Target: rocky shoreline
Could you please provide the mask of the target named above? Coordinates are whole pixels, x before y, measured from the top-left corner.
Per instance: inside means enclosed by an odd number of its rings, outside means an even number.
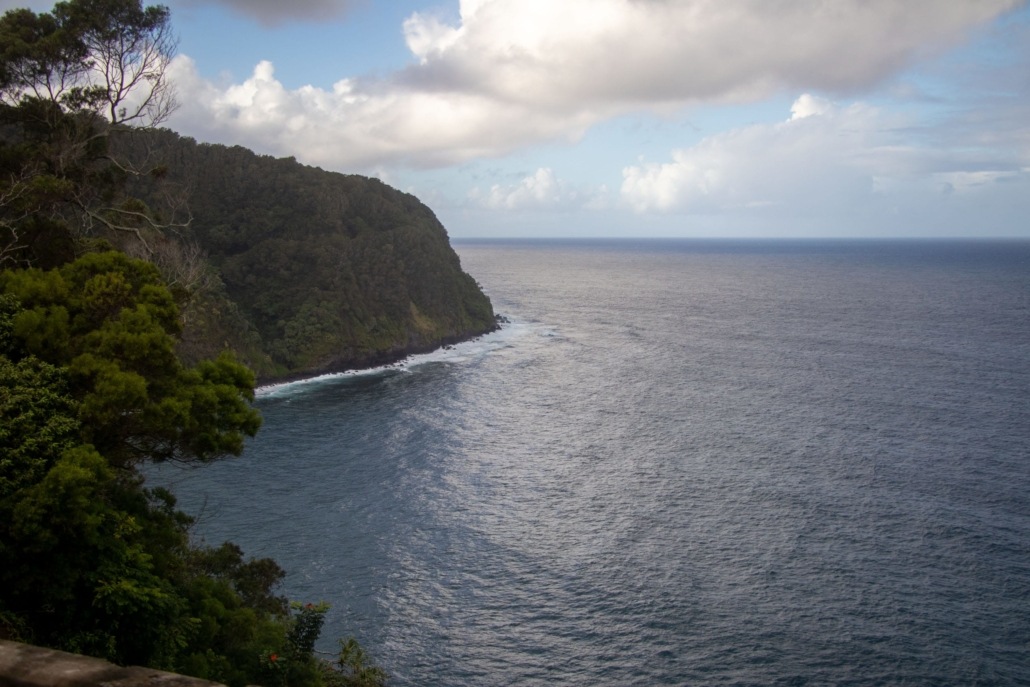
[[[301,381],[323,376],[386,367],[400,363],[412,356],[429,353],[474,340],[499,330],[503,325],[511,323],[509,319],[497,313],[494,317],[495,322],[493,326],[482,331],[472,332],[443,338],[435,343],[409,346],[371,353],[365,356],[340,358],[327,365],[316,368],[283,375],[273,375],[259,376],[256,381],[255,388],[267,387]]]

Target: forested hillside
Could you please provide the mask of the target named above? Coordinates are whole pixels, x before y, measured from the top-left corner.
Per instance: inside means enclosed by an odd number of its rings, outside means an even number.
[[[275,159],[238,147],[202,144],[167,131],[154,131],[118,140],[128,157],[161,161],[163,173],[157,181],[150,175],[129,188],[137,195],[157,202],[157,194],[171,191],[185,198],[193,221],[176,232],[177,238],[207,258],[218,274],[188,307],[185,338],[189,356],[209,356],[227,341],[262,378],[362,367],[489,331],[495,325],[491,305],[472,278],[463,272],[443,227],[431,210],[414,197],[371,178],[333,173],[302,165],[291,159]]]

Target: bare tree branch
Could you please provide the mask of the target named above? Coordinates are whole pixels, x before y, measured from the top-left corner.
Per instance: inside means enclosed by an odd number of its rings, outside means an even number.
[[[160,176],[149,155],[135,154],[147,146],[114,147],[111,137],[130,136],[135,131],[152,129],[165,120],[176,107],[175,93],[166,73],[177,46],[166,6],[144,7],[141,0],[69,0],[58,3],[50,13],[37,14],[27,9],[12,10],[0,16],[0,108],[14,135],[0,130],[0,147],[13,143],[11,160],[19,160],[26,177],[64,180],[63,193],[51,193],[34,211],[66,226],[71,235],[110,237],[116,233],[136,238],[145,255],[152,256],[155,238],[165,231],[185,230],[193,219],[183,197],[177,197],[155,184],[148,189],[152,201],[157,193],[163,195],[162,218],[141,203],[126,197],[125,180]],[[31,211],[16,211],[12,198],[0,197],[0,264],[26,252],[25,227],[32,224]],[[0,190],[10,195],[16,186],[5,187]],[[22,205],[28,196],[17,195]]]
[[[165,14],[152,13],[153,7],[144,12],[145,19],[140,22],[126,23],[104,31],[92,31],[85,36],[85,44],[91,57],[90,69],[85,76],[86,83],[104,93],[104,104],[108,120],[113,124],[132,124],[145,127],[153,127],[164,121],[177,107],[174,90],[166,76],[167,68],[177,49],[177,43]]]
[[[28,185],[25,179],[16,177],[12,175],[8,183],[0,187],[0,268],[11,266],[23,266],[27,263],[22,256],[28,245],[23,236],[22,222],[32,213],[33,209],[29,206],[21,204],[29,192]]]

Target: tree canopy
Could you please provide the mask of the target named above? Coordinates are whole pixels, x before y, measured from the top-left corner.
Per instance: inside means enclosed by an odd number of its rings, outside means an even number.
[[[27,9],[12,10],[0,18],[0,37],[4,46],[0,68],[0,101],[15,106],[31,104],[44,105],[35,112],[43,114],[56,105],[63,113],[92,113],[103,117],[111,124],[133,123],[151,126],[164,120],[174,107],[173,93],[165,71],[175,49],[168,8],[161,6],[144,7],[136,0],[70,0],[57,3],[51,12],[37,14]]]
[[[89,254],[60,268],[44,271],[34,268],[0,273],[0,289],[19,304],[19,309],[9,316],[8,358],[16,362],[29,357],[67,369],[68,389],[75,401],[83,440],[98,449],[116,466],[133,466],[144,460],[205,461],[242,451],[244,435],[254,435],[260,423],[257,413],[247,402],[252,399],[253,374],[226,354],[187,369],[175,355],[175,337],[179,330],[178,309],[154,265],[114,252]]]
[[[145,160],[130,164],[112,153],[111,137],[135,135],[162,122],[175,107],[174,93],[165,73],[175,47],[167,7],[143,7],[138,0],[71,0],[58,3],[51,12],[37,14],[27,9],[15,9],[0,16],[0,265],[52,266],[73,258],[80,240],[102,238],[148,253],[155,233],[160,228],[189,222],[180,200],[171,196],[163,215],[124,193],[125,179],[161,172]]]
[[[381,684],[384,675],[350,647],[335,670],[314,657],[313,648],[326,606],[290,606],[273,592],[285,573],[270,559],[244,560],[241,549],[229,543],[212,549],[192,544],[189,534],[192,519],[176,510],[174,496],[162,489],[147,489],[138,468],[143,461],[203,462],[242,451],[244,437],[255,434],[261,419],[251,406],[253,374],[227,354],[188,368],[174,355],[179,311],[154,265],[114,252],[88,254],[59,268],[0,271],[0,636],[103,657],[119,663],[147,665],[218,680],[230,684],[348,685]]]
[[[143,460],[207,460],[241,451],[244,436],[255,434],[261,420],[251,405],[253,374],[228,357],[186,369],[174,355],[174,334],[178,329],[177,308],[153,265],[113,252],[89,255],[54,270],[6,270],[0,274],[0,471],[0,619],[14,635],[115,660],[171,667],[195,634],[189,600],[182,587],[189,587],[187,519],[173,511],[170,495],[146,492],[136,468]]]

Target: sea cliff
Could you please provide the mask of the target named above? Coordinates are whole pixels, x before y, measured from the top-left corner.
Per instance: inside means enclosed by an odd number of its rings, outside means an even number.
[[[445,229],[431,210],[416,198],[373,178],[328,172],[289,160],[258,155],[244,148],[202,144],[165,130],[133,138],[124,153],[163,161],[161,180],[137,181],[131,190],[143,199],[180,192],[185,198],[192,218],[180,233],[167,261],[200,261],[203,268],[188,287],[190,295],[184,313],[185,326],[180,353],[187,359],[204,359],[229,346],[256,372],[261,383],[390,363],[408,355],[487,333],[496,327],[492,306],[473,278],[464,272]]]

